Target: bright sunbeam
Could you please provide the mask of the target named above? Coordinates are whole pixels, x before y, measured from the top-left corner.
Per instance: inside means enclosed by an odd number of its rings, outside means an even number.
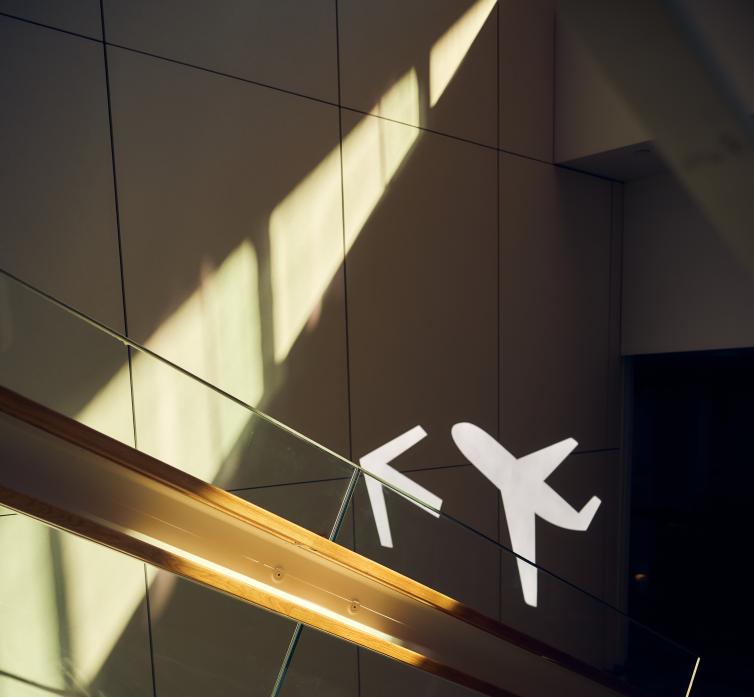
[[[133,432],[130,393],[130,379],[127,364],[124,364],[116,373],[92,398],[76,416],[76,420],[92,428],[129,445],[133,446]]]
[[[199,286],[146,342],[147,347],[198,376],[251,404],[255,404],[264,392],[261,338],[261,324],[258,294],[258,264],[256,254],[250,242],[244,240],[229,254],[218,268],[205,274]]]
[[[345,201],[346,254],[352,246],[408,154],[420,131],[382,118],[363,117],[343,141],[343,169]],[[419,119],[419,89],[416,71],[412,69],[403,75],[383,97],[372,112],[379,115],[383,111],[410,123]]]
[[[67,631],[69,635],[72,664],[76,668],[75,683],[79,685],[91,685],[113,650],[144,598],[145,581],[142,563],[95,543],[48,528],[49,535],[58,538],[61,552],[61,576],[65,582]]]
[[[269,220],[274,360],[282,364],[314,312],[347,254],[409,155],[421,131],[413,125],[420,120],[420,92],[416,70],[411,67],[387,91],[367,116],[273,209]],[[13,609],[0,605],[0,615],[11,632],[0,632],[0,669],[11,667],[17,674],[58,690],[74,685],[87,689],[106,662],[145,594],[142,565],[105,548],[54,532],[29,520],[22,522],[29,536],[11,540],[0,539],[1,546],[15,562],[0,574],[0,598],[23,597],[29,601]],[[253,405],[265,395],[257,254],[249,242],[243,240],[218,268],[207,273],[199,286],[145,343],[151,350]],[[138,350],[133,354],[134,402],[140,449],[206,481],[217,482],[248,423],[250,412]],[[430,59],[432,106],[437,102],[494,5],[494,0],[480,0],[434,45]],[[124,365],[76,416],[78,420],[125,443],[132,444],[129,366]],[[67,634],[69,659],[77,674],[61,665],[60,634]],[[58,566],[54,568],[49,545],[50,535],[58,539]],[[30,578],[35,582],[24,594],[13,590]],[[0,697],[18,688],[15,680],[7,693],[0,678]],[[56,592],[56,583],[63,584],[64,593]]]
[[[300,182],[272,212],[270,219],[270,256],[273,297],[274,358],[280,364],[286,357],[313,310],[320,300],[342,260],[343,249],[340,231],[341,208],[340,153],[337,146]]]
[[[0,566],[0,670],[8,676],[0,676],[0,697],[15,697],[26,693],[25,681],[41,685],[51,691],[71,690],[65,694],[89,694],[89,686],[95,679],[144,597],[144,568],[140,562],[95,543],[56,530],[23,515],[15,515],[0,526],[0,549],[13,563]]]
[[[271,277],[273,294],[274,354],[277,364],[284,361],[343,261],[344,249],[340,230],[341,210],[340,148],[336,146],[274,209],[270,218]],[[418,130],[367,116],[343,140],[343,187],[348,193],[349,214],[346,218],[346,254],[418,136]],[[412,123],[419,119],[419,86],[415,70],[411,69],[388,90],[371,113],[390,113],[392,117]]]
[[[65,681],[60,669],[59,626],[48,527],[19,515],[3,519],[0,528],[0,546],[4,558],[12,562],[0,565],[0,671],[19,678],[32,680],[54,689],[64,689]],[[0,697],[11,697],[19,692],[19,683],[11,678],[0,676]]]
[[[258,296],[258,264],[254,249],[248,241],[243,241],[214,272],[206,274],[199,286],[146,342],[147,348],[253,405],[261,399],[264,389],[260,312]],[[140,448],[207,481],[211,481],[235,443],[248,418],[247,411],[145,354],[137,351],[132,353],[137,424],[140,432]],[[124,364],[76,416],[77,420],[125,443],[133,444],[128,365]]]
[[[434,44],[430,53],[430,107],[434,107],[439,100],[457,71],[498,0],[477,0]]]
[[[225,260],[157,331],[147,342],[150,349],[251,404],[257,404],[264,391],[260,315],[257,286],[258,271],[256,254],[249,241],[243,241]],[[133,361],[135,410],[140,449],[205,481],[213,483],[251,417],[249,411],[147,355],[136,352]]]
[[[0,577],[0,598],[25,597],[29,602],[14,608],[0,607],[0,615],[11,632],[0,632],[0,668],[59,691],[72,684],[85,689],[99,673],[145,595],[142,565],[97,545],[52,531],[21,516],[13,516],[15,525],[5,525],[0,533],[24,534],[13,541],[0,538],[1,546],[15,561]],[[264,385],[257,257],[249,241],[243,241],[216,270],[206,273],[200,285],[148,339],[146,345],[158,354],[254,405],[263,397]],[[340,150],[337,146],[274,210],[270,220],[274,315],[275,358],[280,363],[287,355],[342,261]],[[134,399],[140,449],[205,481],[216,481],[248,423],[250,412],[138,350],[133,353]],[[409,152],[420,131],[378,118],[365,117],[343,141],[345,185],[351,194],[345,235],[347,253]],[[77,415],[77,420],[123,442],[133,445],[128,365],[123,365]],[[419,91],[416,73],[412,68],[384,96],[375,109],[388,108],[409,122],[419,119]],[[7,684],[0,678],[0,697],[16,693],[18,681]],[[60,636],[66,635],[69,666],[61,665]],[[58,566],[53,568],[49,540],[58,544]],[[16,589],[30,578],[36,580],[23,595]]]
[[[0,567],[0,670],[19,679],[0,676],[0,697],[18,695],[25,679],[56,691],[73,687],[85,694],[100,672],[144,598],[143,564],[94,543],[58,532],[20,515],[4,518],[0,531],[0,550],[14,562]],[[157,353],[254,404],[261,398],[264,389],[256,254],[249,242],[243,241],[215,271],[206,273],[198,289],[148,338],[147,345]],[[138,420],[139,448],[206,481],[215,480],[248,423],[250,412],[145,354],[133,352],[135,413]],[[128,365],[124,364],[76,416],[79,421],[128,444],[133,444]]]

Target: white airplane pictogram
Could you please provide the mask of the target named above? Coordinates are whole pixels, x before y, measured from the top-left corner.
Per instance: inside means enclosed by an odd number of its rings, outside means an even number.
[[[548,477],[577,446],[577,442],[570,438],[518,459],[486,432],[471,423],[457,423],[451,431],[454,442],[467,459],[500,490],[513,551],[519,556],[517,564],[525,602],[532,607],[537,607],[537,568],[531,564],[536,562],[535,520],[537,515],[556,526],[575,531],[586,531],[602,502],[594,495],[581,510],[576,510],[545,482]]]

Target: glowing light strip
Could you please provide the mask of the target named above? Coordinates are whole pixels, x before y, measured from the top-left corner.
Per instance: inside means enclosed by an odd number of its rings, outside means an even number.
[[[201,557],[190,552],[135,530],[123,528],[110,522],[107,526],[118,529],[128,535],[160,549],[174,556],[223,576],[239,582],[258,591],[288,602],[361,632],[368,634],[377,639],[401,646],[406,645],[397,638],[368,625],[363,624],[349,617],[338,613],[328,608],[284,590],[278,586],[265,583],[252,577]],[[263,562],[256,562],[270,570],[276,568]]]
[[[695,664],[686,693],[685,697],[689,697],[692,689],[695,678],[700,662],[700,657],[697,657]]]

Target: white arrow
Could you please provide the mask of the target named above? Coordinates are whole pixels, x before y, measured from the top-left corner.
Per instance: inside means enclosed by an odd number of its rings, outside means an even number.
[[[418,500],[403,496],[409,501],[433,516],[439,518],[439,512],[443,500],[387,464],[427,436],[427,434],[421,426],[417,426],[360,458],[359,462],[364,470],[373,474],[397,489],[399,494],[406,493]],[[381,545],[392,549],[393,544],[382,483],[374,478],[367,476],[366,481],[367,490]]]

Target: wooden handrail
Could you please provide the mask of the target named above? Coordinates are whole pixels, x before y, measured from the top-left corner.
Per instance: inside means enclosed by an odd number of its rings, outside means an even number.
[[[523,697],[535,674],[543,692],[584,695],[638,694],[612,676],[395,571],[11,391],[0,386],[0,503],[44,522],[112,548],[170,572],[204,584],[343,639],[489,695]],[[180,528],[191,533],[181,538]]]

